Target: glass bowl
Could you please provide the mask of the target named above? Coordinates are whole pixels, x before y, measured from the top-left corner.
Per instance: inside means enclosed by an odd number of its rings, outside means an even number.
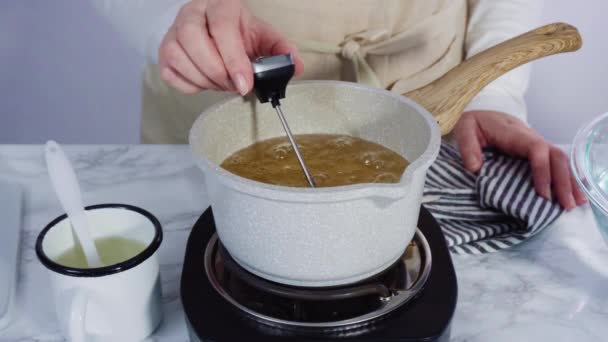
[[[604,113],[585,124],[576,134],[571,151],[570,160],[572,170],[577,181],[588,198],[599,229],[606,242],[608,242],[608,113]]]

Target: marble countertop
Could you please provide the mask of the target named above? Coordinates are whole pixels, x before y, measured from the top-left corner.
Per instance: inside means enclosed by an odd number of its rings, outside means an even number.
[[[608,250],[595,226],[589,206],[566,213],[551,227],[528,242],[506,251],[478,256],[453,256],[459,284],[458,304],[452,327],[452,341],[482,342],[489,341],[605,341],[608,333]],[[66,146],[66,151],[74,163],[82,185],[83,199],[87,205],[114,202],[131,204],[147,209],[160,219],[164,229],[164,240],[159,252],[165,312],[165,321],[152,338],[156,341],[188,341],[187,334],[179,297],[179,281],[186,240],[193,223],[208,205],[199,170],[194,166],[187,146],[106,146]],[[0,341],[65,341],[55,320],[45,270],[36,258],[33,246],[38,233],[48,222],[62,213],[47,177],[41,146],[18,146],[2,145],[0,149],[0,177],[18,182],[25,190],[24,214],[15,319],[0,333]]]

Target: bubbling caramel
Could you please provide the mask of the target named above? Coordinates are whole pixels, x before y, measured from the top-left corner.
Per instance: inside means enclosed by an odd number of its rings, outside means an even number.
[[[361,183],[395,183],[399,181],[409,162],[400,155],[379,144],[346,135],[320,134],[305,134],[296,136],[297,143],[307,166],[313,177],[317,187],[328,187]],[[279,137],[260,141],[234,153],[222,162],[221,167],[239,176],[253,180],[270,184],[297,187],[307,187],[308,183],[301,169],[296,156],[287,138]]]

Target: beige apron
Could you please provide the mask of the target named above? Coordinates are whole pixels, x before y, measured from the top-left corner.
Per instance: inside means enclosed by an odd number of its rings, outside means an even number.
[[[423,86],[436,79],[462,61],[467,15],[467,0],[247,0],[248,6],[255,15],[270,23],[298,46],[304,61],[305,72],[297,79],[317,79],[353,81],[384,88],[401,93]],[[142,142],[164,144],[187,143],[188,132],[194,120],[206,108],[231,94],[209,91],[194,95],[184,95],[166,86],[160,78],[156,65],[148,65],[144,70],[142,109]]]

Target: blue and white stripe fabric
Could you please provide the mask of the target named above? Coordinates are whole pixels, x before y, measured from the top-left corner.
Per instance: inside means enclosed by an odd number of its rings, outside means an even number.
[[[436,162],[428,170],[424,193],[425,206],[439,222],[451,251],[457,254],[479,254],[497,251],[514,246],[533,236],[556,220],[563,210],[558,204],[547,200],[537,195],[534,188],[529,164],[526,160],[507,156],[493,149],[483,151],[483,166],[478,174],[472,173],[465,169],[458,151],[448,143],[444,142]]]

